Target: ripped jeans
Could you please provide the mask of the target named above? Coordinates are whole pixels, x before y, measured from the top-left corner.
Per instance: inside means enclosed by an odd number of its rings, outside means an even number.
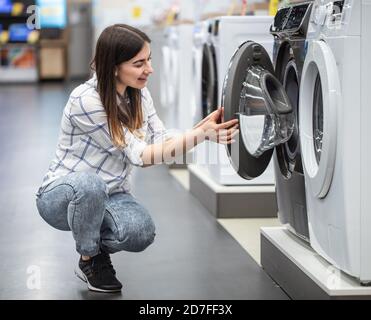
[[[127,193],[117,193],[109,196],[106,191],[106,185],[102,178],[95,174],[84,172],[77,172],[61,177],[37,193],[36,203],[40,215],[48,224],[59,230],[71,231],[75,240],[77,252],[85,256],[95,256],[102,250],[109,253],[113,253],[124,250],[125,251],[138,252],[143,250],[153,243],[155,235],[155,227],[152,219],[147,210],[131,195]]]

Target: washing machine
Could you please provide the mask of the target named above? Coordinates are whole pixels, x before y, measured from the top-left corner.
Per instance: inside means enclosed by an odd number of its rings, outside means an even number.
[[[299,110],[300,133],[306,188],[306,193],[311,246],[323,257],[339,269],[358,279],[362,284],[370,285],[371,277],[371,199],[370,195],[371,185],[371,127],[369,123],[371,118],[369,78],[371,71],[370,53],[371,49],[371,0],[320,1],[315,0],[308,32],[308,50],[303,69]]]
[[[166,111],[166,107],[167,105],[165,101],[166,93],[166,88],[164,78],[164,61],[163,56],[164,36],[164,32],[163,28],[157,27],[153,27],[143,30],[147,33],[151,40],[151,47],[152,65],[154,72],[150,77],[147,86],[151,93],[156,110],[160,114],[161,120]]]
[[[163,81],[165,85],[164,91],[162,91],[162,103],[165,107],[167,109],[167,113],[164,120],[165,125],[169,128],[176,128],[177,124],[177,107],[179,82],[179,36],[176,26],[167,26],[164,30],[164,44],[162,48],[163,67],[162,74]]]
[[[306,52],[306,44],[307,32],[312,9],[312,2],[307,2],[295,5],[287,6],[280,9],[277,13],[274,24],[272,25],[271,32],[275,39],[273,59],[273,63],[275,67],[275,74],[277,78],[283,85],[292,105],[294,114],[294,130],[291,137],[287,142],[276,147],[273,154],[276,185],[277,202],[279,210],[278,215],[281,223],[286,226],[289,230],[304,240],[310,242],[306,204],[304,172],[302,162],[299,132],[299,115],[298,111],[299,103],[301,78]]]
[[[215,110],[216,107],[221,105],[221,96],[224,78],[227,71],[230,60],[239,45],[247,40],[252,40],[260,43],[264,46],[271,56],[273,51],[273,39],[269,32],[274,17],[264,16],[223,16],[211,20],[209,31],[210,35],[209,40],[204,46],[203,54],[202,79],[203,112],[204,116]],[[205,142],[205,148],[207,155],[207,162],[205,166],[208,171],[210,176],[220,185],[274,185],[274,179],[273,164],[259,177],[253,181],[241,178],[235,171],[229,161],[227,153],[224,146],[211,142]]]
[[[273,156],[279,221],[296,235],[309,242],[308,221],[306,207],[305,184],[300,147],[298,110],[301,78],[306,51],[306,43],[307,31],[312,9],[312,2],[303,2],[299,4],[284,6],[277,12],[270,30],[274,38],[273,64],[268,51],[258,42],[248,41],[241,45],[232,58],[229,67],[223,86],[222,103],[225,109],[225,121],[237,117],[240,121],[240,136],[237,143],[227,146],[227,151],[232,165],[241,177],[248,180],[252,180],[264,173]]]
[[[164,68],[164,76],[167,90],[164,96],[169,113],[169,127],[183,131],[193,128],[194,109],[190,101],[190,93],[193,89],[192,84],[192,62],[193,24],[180,24],[167,27],[165,31],[166,44],[163,48]]]

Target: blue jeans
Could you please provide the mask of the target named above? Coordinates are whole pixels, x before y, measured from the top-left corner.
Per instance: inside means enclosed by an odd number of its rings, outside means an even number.
[[[142,251],[154,241],[155,233],[155,227],[152,219],[147,210],[131,195],[127,193],[117,193],[109,196],[106,191],[106,185],[102,178],[95,174],[84,172],[78,172],[69,174],[54,181],[43,190],[37,193],[36,204],[41,217],[50,225],[57,229],[67,231],[71,230],[76,243],[76,252],[86,256],[95,256],[102,250],[109,253],[113,253],[124,250],[134,252]]]

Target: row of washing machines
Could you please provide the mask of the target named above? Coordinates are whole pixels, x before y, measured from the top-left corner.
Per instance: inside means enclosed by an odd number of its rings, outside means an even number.
[[[194,26],[182,26],[185,46],[173,61],[170,48],[164,49],[164,74],[168,89],[163,102],[170,107],[178,101],[175,123],[187,129],[218,106],[224,106],[224,120],[239,118],[240,132],[236,143],[227,147],[210,143],[206,164],[209,174],[222,185],[275,184],[280,220],[294,234],[307,241],[316,252],[336,267],[359,280],[362,285],[369,285],[371,281],[371,138],[371,92],[367,78],[371,72],[371,0],[314,0],[281,7],[274,18],[254,16],[238,17],[221,17],[201,22]],[[186,52],[190,52],[193,47],[193,58],[187,63]],[[177,81],[185,81],[181,86]]]

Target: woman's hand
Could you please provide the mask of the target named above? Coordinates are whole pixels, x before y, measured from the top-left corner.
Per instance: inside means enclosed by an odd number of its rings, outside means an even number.
[[[220,108],[209,115],[200,122],[191,130],[179,136],[169,139],[164,142],[148,145],[144,150],[141,157],[143,161],[143,166],[148,166],[165,162],[171,163],[170,162],[186,153],[200,143],[201,143],[206,139],[223,144],[230,144],[234,142],[233,138],[238,132],[238,120],[234,119],[224,123],[220,123],[223,115],[224,109]]]
[[[205,136],[205,139],[220,143],[221,144],[230,144],[234,142],[233,138],[238,132],[238,119],[234,119],[227,122],[221,123],[224,111],[224,108],[219,108],[210,114],[206,117],[194,127],[194,129],[201,130]]]

